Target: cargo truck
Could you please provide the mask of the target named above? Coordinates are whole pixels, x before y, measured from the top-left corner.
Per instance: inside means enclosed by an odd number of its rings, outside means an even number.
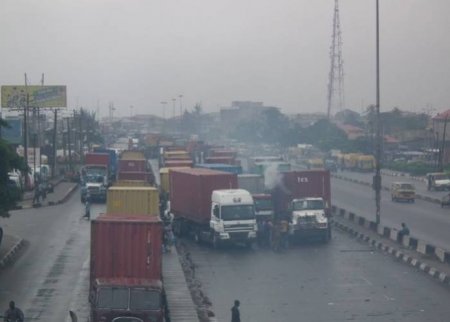
[[[80,184],[81,182],[80,196],[81,202],[85,202],[88,193],[91,201],[106,202],[106,192],[110,183],[109,178],[109,154],[103,153],[85,153],[85,166],[81,169],[81,173]]]
[[[92,150],[96,153],[102,153],[107,154],[109,155],[108,166],[109,164],[108,170],[109,174],[109,178],[111,182],[114,182],[117,174],[118,157],[116,151],[113,149],[97,147]]]
[[[124,217],[126,216],[114,217],[102,215],[91,222],[90,280],[89,300],[91,309],[90,321],[95,322],[117,321],[144,322],[164,322],[165,308],[164,293],[162,281],[162,223],[158,217],[140,216]]]
[[[273,189],[272,194],[276,216],[280,217],[285,216],[289,217],[291,224],[291,233],[294,240],[301,238],[318,237],[327,243],[331,236],[331,228],[329,222],[331,203],[330,180],[330,174],[328,170],[309,170],[307,171],[295,171],[283,173],[281,177],[281,182]]]
[[[214,248],[226,243],[242,243],[250,247],[256,239],[256,222],[253,198],[247,190],[237,189],[237,178],[235,174],[199,168],[171,170],[169,174],[170,180],[170,199],[171,211],[174,217],[174,232],[179,235],[188,234],[194,237],[195,241],[204,241],[211,242]]]

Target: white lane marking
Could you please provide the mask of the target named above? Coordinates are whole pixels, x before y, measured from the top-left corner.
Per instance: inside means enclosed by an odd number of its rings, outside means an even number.
[[[363,281],[365,281],[369,286],[373,286],[373,283],[368,280],[367,278],[361,277]]]

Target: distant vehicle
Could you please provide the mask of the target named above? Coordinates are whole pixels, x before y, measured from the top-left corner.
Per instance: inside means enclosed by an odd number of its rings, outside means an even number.
[[[430,191],[439,191],[450,190],[450,175],[442,172],[438,172],[440,173],[429,173],[426,175],[427,179],[427,189]]]
[[[446,206],[450,206],[450,193],[442,197],[441,202],[441,208],[444,208]]]
[[[415,188],[413,184],[406,182],[393,182],[391,186],[391,197],[392,201],[402,201],[412,202],[412,204],[415,200]]]
[[[336,161],[330,159],[326,159],[325,162],[325,169],[330,171],[331,172],[337,172],[337,165]]]

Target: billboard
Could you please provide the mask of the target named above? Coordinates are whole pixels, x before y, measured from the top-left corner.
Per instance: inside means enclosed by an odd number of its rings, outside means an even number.
[[[22,129],[23,129],[22,124],[22,119],[20,118],[7,118],[5,119],[4,119],[8,124],[9,127],[3,127],[1,130],[1,138],[7,141],[8,143],[13,144],[22,144],[23,142]]]
[[[1,106],[5,108],[23,108],[27,106],[27,92],[29,96],[29,107],[52,108],[67,107],[66,86],[1,86]]]

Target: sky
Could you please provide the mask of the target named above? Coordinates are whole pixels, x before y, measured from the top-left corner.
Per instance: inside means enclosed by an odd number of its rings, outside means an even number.
[[[205,112],[214,112],[236,100],[262,101],[266,106],[277,106],[284,113],[326,112],[328,75],[330,70],[329,52],[332,35],[334,0],[56,0],[0,0],[0,85],[23,85],[26,72],[30,84],[38,85],[44,72],[46,85],[67,85],[68,109],[83,107],[94,110],[99,106],[101,116],[107,116],[110,101],[116,106],[115,116],[150,113],[163,116],[162,101],[167,101],[165,116],[173,116],[172,98],[176,98],[176,115],[179,110],[179,95],[183,95],[181,102],[183,108],[191,109],[198,101]],[[396,108],[413,111],[431,110],[438,111],[450,108],[450,18],[450,0],[380,0],[380,71],[381,111]],[[360,112],[375,101],[375,0],[339,0],[343,44],[342,51],[344,63],[345,107]]]

